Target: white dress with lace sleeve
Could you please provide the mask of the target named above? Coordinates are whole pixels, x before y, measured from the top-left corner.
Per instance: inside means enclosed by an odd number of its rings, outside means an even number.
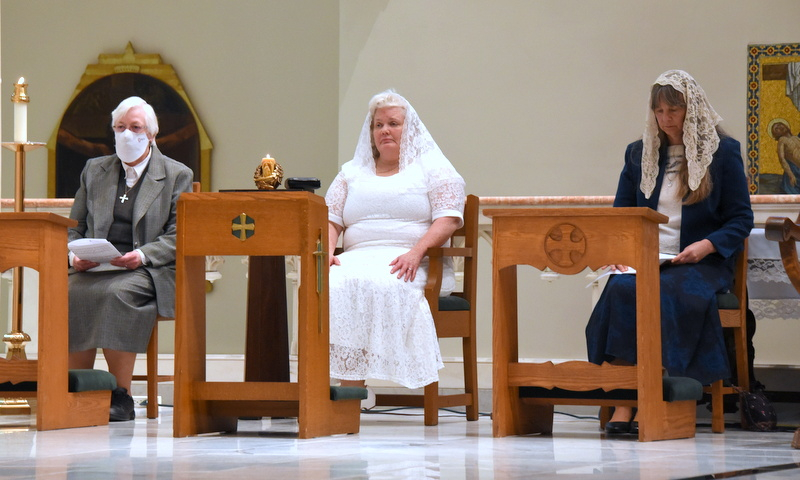
[[[447,216],[463,218],[464,190],[463,179],[438,181],[418,163],[412,163],[393,176],[382,177],[348,162],[334,181],[326,195],[329,211],[329,220],[344,227],[343,246],[345,251],[338,257],[341,264],[330,267],[330,339],[331,377],[349,380],[379,379],[391,381],[409,388],[418,388],[438,380],[438,372],[443,366],[431,312],[424,295],[424,286],[427,280],[428,260],[424,259],[413,282],[405,282],[390,272],[390,262],[413,247],[427,231],[436,218]],[[447,269],[442,294],[449,294],[455,286],[452,263]]]

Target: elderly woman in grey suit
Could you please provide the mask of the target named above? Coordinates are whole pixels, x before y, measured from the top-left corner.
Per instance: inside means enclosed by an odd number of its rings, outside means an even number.
[[[161,154],[154,141],[158,131],[158,122],[152,107],[139,97],[130,97],[121,102],[111,115],[116,154],[91,159],[86,163],[70,215],[79,225],[69,230],[69,241],[84,238],[103,238],[112,243],[122,255],[109,261],[111,268],[70,254],[69,298],[70,344],[69,367],[77,369],[93,367],[98,347],[102,348],[109,370],[116,378],[118,388],[112,392],[110,421],[132,420],[135,416],[133,400],[129,394],[136,352],[145,352],[157,314],[174,316],[176,217],[177,201],[181,193],[190,191],[194,174],[188,167]]]

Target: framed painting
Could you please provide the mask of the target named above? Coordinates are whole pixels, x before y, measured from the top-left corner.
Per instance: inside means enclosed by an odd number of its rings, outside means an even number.
[[[136,54],[130,41],[122,54],[100,54],[98,63],[88,65],[48,143],[48,196],[52,198],[73,198],[80,185],[80,175],[88,159],[114,153],[114,135],[110,123],[112,110],[124,99],[134,95],[145,99],[154,109],[158,117],[159,131],[156,141],[161,153],[187,165],[194,173],[194,181],[201,182],[201,191],[210,191],[210,173],[212,144],[189,98],[172,65],[163,63],[159,54]]]
[[[786,44],[748,45],[747,128],[747,145],[746,160],[750,194],[800,194],[800,42]]]

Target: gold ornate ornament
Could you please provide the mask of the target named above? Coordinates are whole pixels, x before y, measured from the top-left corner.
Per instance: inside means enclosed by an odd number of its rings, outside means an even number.
[[[268,153],[267,156],[262,159],[254,174],[254,179],[256,186],[259,190],[273,190],[280,186],[283,176],[283,171],[281,165],[276,162],[274,158],[271,158]]]

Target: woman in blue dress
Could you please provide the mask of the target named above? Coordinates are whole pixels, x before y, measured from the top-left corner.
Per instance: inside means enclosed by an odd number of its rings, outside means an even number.
[[[660,273],[663,365],[668,375],[692,377],[706,385],[730,375],[715,293],[727,291],[732,285],[735,258],[753,226],[753,218],[739,142],[725,135],[718,126],[721,118],[710,105],[703,90],[688,73],[678,70],[670,70],[660,75],[652,86],[643,139],[628,145],[614,203],[615,207],[647,206],[669,217],[669,223],[659,225],[660,252],[676,255],[672,260],[662,265]],[[636,361],[635,275],[613,275],[595,307],[586,328],[589,361],[599,364],[606,362],[622,365],[633,365]],[[617,407],[606,427],[607,434],[628,433],[634,424],[632,407]],[[628,266],[614,265],[609,267],[625,272]]]

